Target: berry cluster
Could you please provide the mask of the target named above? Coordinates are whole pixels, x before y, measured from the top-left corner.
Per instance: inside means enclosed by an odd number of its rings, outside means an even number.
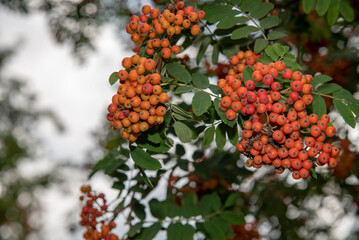
[[[161,51],[161,56],[165,59],[170,58],[172,53],[176,55],[182,50],[178,45],[170,45],[169,39],[175,35],[181,34],[182,30],[189,29],[191,34],[195,36],[200,32],[200,28],[198,24],[199,19],[206,17],[204,11],[195,12],[192,6],[187,6],[185,9],[185,2],[180,1],[175,4],[169,4],[167,7],[161,14],[157,8],[150,9],[152,8],[148,5],[143,5],[142,10],[143,14],[139,17],[135,15],[131,16],[131,21],[126,27],[127,33],[131,34],[131,40],[137,44],[141,44],[147,36],[151,39],[147,42],[146,53],[150,56],[154,55],[155,51]]]
[[[141,132],[147,131],[151,127],[156,124],[161,124],[164,120],[164,116],[166,113],[166,108],[158,104],[167,102],[169,98],[167,93],[162,92],[162,89],[160,85],[161,79],[161,75],[155,72],[156,63],[153,59],[141,57],[138,55],[133,55],[131,58],[127,57],[122,60],[122,65],[125,69],[120,70],[118,73],[118,77],[120,81],[120,85],[116,94],[112,98],[112,102],[108,107],[108,113],[107,118],[111,123],[112,129],[122,129],[122,137],[131,141],[135,141]]]
[[[103,217],[107,212],[107,206],[105,197],[103,193],[97,194],[91,190],[91,186],[82,186],[80,191],[84,194],[80,198],[81,201],[85,201],[86,205],[82,209],[81,216],[81,220],[80,224],[85,227],[87,227],[87,231],[83,235],[85,240],[120,240],[115,234],[111,233],[111,230],[115,228],[116,224],[112,221],[108,221],[107,225]],[[99,229],[96,228],[100,225]]]
[[[220,78],[217,85],[223,90],[224,95],[219,104],[219,109],[226,112],[227,120],[234,120],[238,114],[248,119],[243,124],[242,138],[236,147],[238,151],[250,158],[246,161],[246,166],[259,168],[263,165],[273,165],[278,173],[282,173],[286,167],[291,170],[295,179],[305,178],[309,177],[309,171],[313,166],[312,160],[316,160],[317,165],[322,166],[326,164],[334,168],[337,164],[336,158],[339,154],[339,149],[329,143],[325,143],[326,137],[334,137],[337,131],[333,126],[329,126],[330,119],[328,115],[324,115],[319,119],[316,114],[307,114],[306,107],[312,103],[313,97],[311,93],[313,89],[311,83],[313,76],[305,75],[298,71],[294,72],[286,67],[282,61],[273,62],[267,65],[260,62],[255,63],[257,56],[250,52],[243,53],[241,50],[237,55],[230,58],[230,63],[234,66],[224,80]],[[243,87],[243,72],[246,65],[253,66],[252,80],[245,81]],[[282,84],[288,87],[282,90]]]

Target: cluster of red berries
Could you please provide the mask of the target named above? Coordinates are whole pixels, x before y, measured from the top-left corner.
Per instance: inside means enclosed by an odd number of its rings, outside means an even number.
[[[112,98],[112,102],[108,107],[108,113],[107,118],[111,123],[112,129],[122,129],[122,137],[131,141],[135,141],[141,132],[147,131],[151,127],[156,124],[161,124],[164,120],[167,109],[159,103],[165,104],[169,99],[167,93],[162,92],[162,89],[160,85],[161,79],[160,74],[155,73],[156,63],[153,59],[141,57],[138,55],[133,55],[131,58],[127,57],[123,59],[122,66],[126,69],[123,69],[118,72],[118,76],[120,83],[117,93]]]
[[[152,8],[148,5],[143,5],[142,10],[143,14],[139,17],[135,15],[131,16],[131,21],[126,27],[127,33],[131,34],[131,40],[136,43],[141,44],[147,36],[151,39],[147,42],[146,54],[150,56],[154,55],[155,51],[161,51],[161,56],[165,59],[170,58],[172,53],[176,55],[182,50],[178,45],[171,45],[169,40],[172,36],[181,34],[182,30],[190,29],[191,34],[195,36],[200,32],[200,28],[198,24],[199,19],[206,17],[204,11],[195,12],[192,6],[185,7],[184,1],[180,1],[175,4],[169,4],[161,14],[157,8],[150,9]]]
[[[339,154],[339,149],[329,143],[325,143],[326,137],[334,137],[337,131],[333,126],[329,126],[330,119],[328,115],[323,115],[319,120],[316,114],[307,115],[306,107],[312,103],[313,97],[311,93],[313,89],[311,83],[313,76],[305,75],[298,71],[294,72],[286,67],[282,61],[273,62],[267,65],[260,62],[255,63],[257,56],[249,51],[245,53],[241,51],[236,55],[231,57],[230,62],[233,67],[225,79],[219,79],[217,86],[223,90],[224,95],[219,104],[219,109],[226,112],[227,120],[234,120],[239,113],[248,120],[243,123],[242,139],[237,145],[237,150],[250,158],[246,161],[246,166],[259,168],[263,165],[273,165],[278,173],[282,173],[286,167],[291,170],[295,179],[305,178],[309,177],[309,171],[313,166],[311,159],[316,159],[317,165],[322,166],[326,164],[333,168],[338,164],[336,158]],[[253,66],[252,80],[245,81],[243,87],[243,71],[247,65]],[[282,90],[282,85],[279,81],[290,84],[287,89]],[[260,84],[263,88],[258,87]]]
[[[105,222],[104,216],[107,212],[107,206],[105,197],[103,193],[96,194],[95,192],[91,191],[91,186],[82,186],[80,191],[84,194],[80,198],[80,200],[85,202],[85,206],[83,206],[81,214],[81,220],[80,224],[85,227],[87,227],[87,231],[83,235],[84,239],[89,240],[119,240],[119,238],[114,234],[110,231],[115,228],[116,224],[112,221]]]

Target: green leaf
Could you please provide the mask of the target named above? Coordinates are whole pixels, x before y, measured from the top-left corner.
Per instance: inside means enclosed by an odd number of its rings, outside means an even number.
[[[273,4],[269,2],[264,2],[266,3],[261,3],[256,6],[256,7],[251,10],[250,11],[251,16],[254,18],[261,18],[268,14],[274,7],[274,5]]]
[[[204,38],[201,44],[198,52],[197,55],[196,61],[197,65],[199,64],[203,57],[212,39],[211,36],[208,36]]]
[[[225,17],[232,16],[234,16],[238,14],[239,13],[231,8],[233,7],[229,5],[215,4],[211,4],[209,5],[202,10],[206,12],[206,14],[205,18],[208,22],[213,23],[215,23],[219,21]]]
[[[164,219],[165,218],[167,214],[165,206],[165,202],[161,202],[157,199],[151,199],[149,202],[150,211],[152,215],[156,218],[160,219]]]
[[[240,197],[240,193],[236,192],[232,193],[231,193],[226,200],[224,206],[225,208],[233,206]]]
[[[279,57],[283,57],[289,50],[289,47],[281,45],[282,44],[276,43],[272,46],[272,47],[275,52],[276,52]]]
[[[226,238],[225,233],[221,227],[216,223],[213,222],[213,218],[212,218],[207,221],[203,223],[205,230],[209,233],[210,237],[211,240],[225,240]]]
[[[132,226],[131,226],[127,234],[128,234],[129,237],[134,237],[139,231],[142,227],[143,223],[141,222],[140,222],[136,224]]]
[[[354,20],[355,16],[353,8],[346,2],[342,1],[341,0],[340,7],[340,12],[341,14],[347,22],[352,22]]]
[[[279,25],[280,21],[278,17],[276,16],[269,16],[265,18],[260,21],[260,24],[263,29],[269,29]]]
[[[319,16],[322,16],[328,11],[330,4],[331,1],[329,0],[317,0],[316,3],[316,10]]]
[[[176,94],[186,93],[189,92],[193,91],[193,87],[189,86],[178,86],[174,92]]]
[[[118,72],[114,72],[110,75],[109,79],[109,83],[112,85],[118,81],[118,74],[117,76]]]
[[[192,139],[192,132],[190,128],[185,124],[183,122],[177,121],[176,121],[174,125],[175,132],[180,141],[184,143],[190,142]]]
[[[265,52],[273,61],[277,61],[279,57],[279,56],[275,50],[272,48],[274,47],[268,46],[265,48]]]
[[[260,38],[261,39],[257,39],[255,42],[254,48],[254,52],[257,53],[261,52],[268,44],[268,40],[267,40]]]
[[[251,80],[252,79],[253,69],[249,66],[248,66],[244,69],[243,74],[243,79],[245,83],[247,80]]]
[[[133,207],[133,210],[136,215],[139,219],[144,220],[146,218],[145,207],[143,205],[136,201]]]
[[[89,175],[90,179],[96,172],[100,170],[104,170],[104,173],[108,175],[111,175],[114,171],[115,173],[116,169],[125,163],[125,161],[119,158],[118,159],[119,153],[118,151],[109,151],[103,159],[99,161],[93,166],[91,174]]]
[[[225,147],[226,141],[226,131],[224,123],[222,123],[218,125],[216,129],[216,144],[218,149],[223,149],[224,145]]]
[[[217,28],[220,29],[228,29],[234,26],[239,23],[244,23],[248,21],[248,18],[247,18],[243,16],[238,17],[232,16],[226,16],[222,19],[221,19],[219,23],[217,24]]]
[[[156,153],[164,153],[168,151],[172,146],[173,145],[166,143],[163,139],[161,142],[157,144],[158,143],[152,143],[147,141],[137,142],[137,144],[140,148],[145,149],[146,149],[149,151]],[[147,140],[147,139],[148,138],[144,139]]]
[[[321,74],[322,75],[318,75],[314,77],[312,82],[311,84],[313,87],[314,88],[318,85],[322,83],[327,82],[332,80],[332,77],[331,77],[327,75]]]
[[[317,88],[317,91],[324,94],[327,94],[335,92],[343,88],[339,85],[335,83],[329,83],[327,84],[322,85]]]
[[[353,128],[355,128],[356,123],[355,118],[353,114],[351,109],[350,109],[348,105],[344,104],[342,101],[335,99],[334,98],[333,102],[336,109],[342,117],[347,124]]]
[[[226,125],[226,130],[228,138],[230,142],[233,146],[236,146],[238,142],[239,136],[238,130],[238,126],[236,123],[233,128],[231,128],[227,126]]]
[[[245,221],[243,216],[242,215],[238,215],[230,211],[224,211],[219,214],[219,217],[231,224],[236,225],[243,224]]]
[[[192,106],[194,114],[198,116],[199,116],[205,113],[211,105],[212,103],[211,98],[209,94],[204,92],[196,92],[196,93],[193,98],[192,102]]]
[[[214,138],[215,131],[215,127],[213,126],[211,126],[211,127],[207,129],[204,133],[204,147],[205,147],[209,146],[212,142]]]
[[[187,224],[183,225],[180,223],[171,223],[167,229],[167,239],[176,240],[188,240],[193,239],[194,233],[195,235],[195,230],[191,225]]]
[[[355,104],[356,103],[350,103],[349,106],[353,113],[358,117],[359,117],[359,103]]]
[[[352,94],[351,92],[347,90],[342,88],[342,89],[334,93],[333,94],[334,97],[336,97],[349,104],[350,103],[359,104],[359,101],[354,99]]]
[[[170,63],[168,64],[167,65],[167,72],[172,76],[182,82],[187,83],[191,82],[191,77],[190,73],[186,70],[185,66],[182,65],[178,63]]]
[[[331,0],[331,3],[328,11],[327,18],[329,25],[334,25],[336,23],[339,16],[340,0]]]
[[[156,144],[163,142],[163,140],[159,132],[155,132],[153,133],[148,133],[147,136],[147,140],[148,140],[153,143],[158,143]]]
[[[212,58],[212,62],[213,64],[217,64],[218,63],[219,51],[219,45],[220,44],[216,43],[213,45]]]
[[[313,166],[310,170],[311,173],[314,179],[317,179],[317,174],[314,167]]]
[[[321,96],[317,95],[315,95],[313,99],[313,113],[317,114],[319,118],[323,115],[326,114],[326,106],[325,101]]]
[[[199,73],[195,73],[193,74],[192,75],[193,83],[195,87],[202,89],[204,89],[209,88],[210,84],[207,76],[204,75]]]
[[[315,0],[303,0],[302,3],[302,5],[304,12],[308,14],[314,6],[315,2]]]
[[[231,39],[235,40],[237,39],[246,38],[250,33],[255,32],[259,30],[257,27],[251,26],[246,26],[239,28],[232,32]]]
[[[231,127],[233,127],[236,122],[237,122],[238,116],[236,116],[236,118],[234,120],[230,121],[226,118],[226,116],[225,112],[224,112],[220,110],[219,109],[218,104],[219,106],[220,101],[217,97],[213,102],[217,113],[220,117],[224,123]]]
[[[287,36],[285,33],[277,31],[273,31],[268,34],[268,39],[271,40],[276,40],[284,37]]]
[[[261,3],[261,0],[244,0],[240,6],[240,7],[243,11],[248,12],[255,8],[255,7]]]
[[[160,223],[158,222],[156,222],[148,228],[143,229],[140,240],[151,240],[155,239],[155,237],[161,229],[162,228]]]
[[[131,150],[131,156],[135,163],[139,166],[149,170],[157,170],[161,168],[162,167],[160,162],[156,159],[150,156],[149,154],[138,147],[132,147]]]
[[[286,66],[291,68],[293,70],[300,70],[303,68],[297,63],[296,58],[293,54],[286,53],[288,54],[285,54],[282,60],[285,64]]]
[[[176,155],[181,156],[183,156],[185,154],[185,150],[183,146],[180,144],[176,144],[176,148],[175,151]]]

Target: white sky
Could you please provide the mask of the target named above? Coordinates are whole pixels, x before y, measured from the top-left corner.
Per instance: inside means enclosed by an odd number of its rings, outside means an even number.
[[[0,47],[19,45],[15,54],[7,64],[3,75],[26,80],[28,87],[37,94],[38,99],[37,103],[40,109],[51,109],[55,112],[67,130],[63,134],[59,134],[52,124],[45,120],[38,130],[39,136],[43,139],[45,163],[27,163],[24,168],[30,174],[39,170],[45,171],[55,165],[51,161],[57,161],[70,160],[78,163],[86,161],[85,152],[95,145],[90,132],[101,126],[106,116],[106,110],[112,96],[117,90],[116,86],[109,86],[108,77],[113,71],[119,70],[122,58],[132,54],[120,45],[113,26],[107,26],[103,27],[96,42],[97,51],[91,55],[84,66],[79,66],[71,55],[71,49],[67,46],[57,44],[51,37],[44,15],[39,14],[25,15],[17,14],[0,7]],[[66,184],[68,188],[66,194],[55,186],[47,191],[40,193],[45,210],[44,214],[41,218],[43,225],[43,236],[50,236],[54,240],[70,239],[72,235],[67,232],[67,226],[66,217],[69,211],[78,204],[79,186],[85,182],[88,173],[81,172],[69,173],[65,170],[62,174],[71,180]],[[108,179],[101,176],[95,176],[91,182],[97,190],[105,192],[109,200],[115,198],[115,192],[110,189],[111,183]],[[80,216],[80,207],[79,209],[75,216]],[[73,239],[80,239],[78,235]]]

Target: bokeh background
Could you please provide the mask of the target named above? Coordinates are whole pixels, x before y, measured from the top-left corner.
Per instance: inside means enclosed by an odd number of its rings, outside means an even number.
[[[155,5],[153,1],[125,0],[0,0],[0,239],[12,240],[19,239],[80,239],[83,231],[78,225],[80,209],[79,190],[81,184],[89,183],[106,194],[108,199],[115,199],[117,192],[111,189],[112,180],[98,172],[90,181],[88,175],[92,165],[105,154],[104,144],[109,132],[106,120],[106,108],[115,89],[108,84],[108,75],[119,69],[122,58],[133,54],[129,36],[124,29],[130,16],[139,12],[143,4]],[[302,181],[295,183],[288,178],[266,179],[260,171],[253,175],[259,183],[255,188],[253,182],[245,182],[240,191],[246,192],[257,215],[248,214],[245,219],[247,223],[257,223],[255,231],[264,239],[286,239],[277,231],[302,232],[303,239],[359,239],[359,219],[358,215],[359,195],[358,167],[359,137],[359,126],[351,130],[333,108],[329,108],[333,124],[337,127],[339,140],[342,146],[343,156],[336,170],[328,174],[327,170],[309,183]],[[294,49],[306,72],[313,74],[319,72],[332,76],[335,82],[350,90],[355,98],[359,100],[359,25],[359,0],[348,1],[355,11],[355,20],[349,23],[340,18],[334,26],[329,26],[325,18],[313,12],[306,14],[301,9],[300,1],[272,1],[280,11],[276,12],[282,19],[281,28],[289,35],[283,41]],[[276,192],[279,198],[296,199],[295,203],[284,206],[276,205],[276,198],[267,193]],[[267,220],[256,222],[260,215]],[[327,104],[331,105],[329,98]]]

